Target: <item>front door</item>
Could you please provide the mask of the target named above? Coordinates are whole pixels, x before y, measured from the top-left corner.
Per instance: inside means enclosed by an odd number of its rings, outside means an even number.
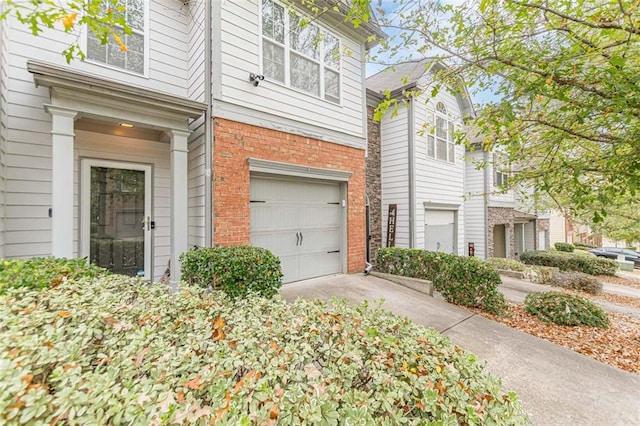
[[[88,159],[82,160],[81,255],[88,258],[91,263],[108,269],[116,273],[131,276],[138,276],[144,279],[151,279],[151,166],[147,165]]]

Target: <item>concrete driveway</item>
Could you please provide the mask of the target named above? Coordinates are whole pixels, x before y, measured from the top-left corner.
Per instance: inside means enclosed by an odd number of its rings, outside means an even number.
[[[534,425],[640,425],[640,377],[598,362],[580,354],[474,314],[466,310],[438,299],[377,277],[355,274],[324,277],[284,285],[280,293],[290,302],[298,297],[328,300],[334,297],[342,297],[356,303],[366,300],[384,299],[386,309],[398,315],[409,317],[417,323],[435,328],[448,337],[456,344],[474,353],[487,363],[487,370],[501,378],[505,389],[517,392]]]

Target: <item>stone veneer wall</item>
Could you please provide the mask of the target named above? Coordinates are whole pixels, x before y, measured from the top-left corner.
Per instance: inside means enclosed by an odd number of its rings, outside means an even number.
[[[507,232],[509,236],[508,257],[513,258],[515,250],[514,221],[514,208],[494,207],[488,207],[487,232],[488,233],[487,240],[488,245],[487,250],[487,257],[494,257],[494,246],[493,231],[495,225],[505,225],[505,232]]]
[[[368,107],[368,144],[366,162],[366,191],[369,198],[369,246],[371,263],[375,266],[375,261],[378,249],[382,243],[382,219],[381,186],[381,153],[380,122],[373,120],[374,111],[374,107]]]

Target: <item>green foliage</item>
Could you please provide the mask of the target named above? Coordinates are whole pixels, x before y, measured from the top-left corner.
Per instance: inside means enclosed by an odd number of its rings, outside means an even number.
[[[594,277],[590,275],[578,272],[570,272],[568,273],[562,273],[556,274],[550,282],[551,285],[585,292],[587,293],[596,295],[602,293],[603,284]]]
[[[58,285],[67,280],[83,277],[93,278],[110,274],[108,270],[92,265],[88,265],[86,259],[68,259],[47,257],[49,258],[33,258],[26,260],[6,260],[0,261],[0,294],[4,293],[10,288],[14,288],[25,287],[35,289],[41,289]]]
[[[585,298],[580,296],[557,292],[538,292],[527,295],[524,304],[527,311],[546,322],[553,322],[559,325],[576,326],[581,325],[585,325],[593,327],[606,328],[609,322],[607,315],[601,308],[592,302]]]
[[[588,249],[595,248],[596,246],[589,244],[578,242],[573,243],[576,249]]]
[[[520,258],[523,263],[531,265],[550,266],[559,268],[562,271],[572,271],[585,273],[591,275],[607,275],[614,276],[619,266],[616,261],[609,259],[601,258],[590,255],[589,256],[573,253],[546,251],[537,250],[539,251],[529,251],[522,254]]]
[[[557,251],[568,252],[573,252],[575,248],[574,244],[562,242],[557,242],[553,245]]]
[[[486,262],[491,265],[495,268],[501,270],[506,270],[520,272],[524,272],[527,270],[527,266],[520,262],[514,259],[502,258],[496,258],[495,257],[486,259]]]
[[[107,44],[111,36],[119,44],[122,50],[126,49],[118,32],[115,28],[121,29],[124,34],[131,34],[132,30],[128,25],[125,17],[126,9],[120,0],[69,0],[62,2],[32,0],[28,1],[6,0],[3,5],[0,1],[0,20],[13,16],[21,24],[27,27],[34,36],[38,36],[47,28],[52,29],[56,28],[68,33],[76,33],[76,39],[61,52],[69,64],[74,59],[85,60],[85,54],[82,50],[79,41],[80,29],[85,27],[95,35],[102,44]]]
[[[187,285],[173,296],[164,285],[147,285],[128,277],[113,275],[92,280],[84,279],[39,292],[24,288],[10,289],[0,300],[0,423],[7,425],[28,424],[100,424],[125,425],[172,424],[220,424],[239,425],[262,424],[458,424],[526,424],[517,395],[502,391],[498,380],[486,374],[475,356],[459,348],[432,329],[426,329],[406,319],[389,315],[378,306],[352,306],[336,299],[329,305],[322,302],[301,300],[288,304],[282,299],[251,298],[229,301],[222,294]]]
[[[185,282],[206,287],[210,286],[215,290],[221,290],[233,299],[239,297],[245,297],[253,292],[265,297],[270,297],[277,294],[282,284],[282,276],[279,259],[268,250],[262,248],[246,246],[235,246],[233,247],[216,247],[195,249],[180,255],[182,278]]]
[[[448,302],[464,306],[479,308],[491,313],[499,314],[503,313],[506,305],[504,298],[497,288],[501,283],[500,276],[494,267],[474,257],[463,257],[446,253],[394,247],[378,249],[377,262],[380,271],[386,273],[432,281],[435,289],[442,294]]]

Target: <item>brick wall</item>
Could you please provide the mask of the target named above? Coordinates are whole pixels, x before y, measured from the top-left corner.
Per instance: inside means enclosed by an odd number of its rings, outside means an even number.
[[[382,245],[382,214],[381,191],[381,153],[380,122],[373,120],[374,108],[368,106],[368,144],[366,164],[366,189],[369,200],[369,215],[370,237],[369,244],[371,261],[375,266],[375,261],[378,248]]]
[[[515,252],[514,220],[514,208],[492,207],[488,207],[487,230],[487,241],[488,245],[487,249],[488,257],[494,257],[494,237],[493,233],[495,225],[505,225],[505,231],[509,236],[509,243],[507,247],[508,253],[508,257],[513,257]]]
[[[248,157],[293,164],[352,172],[347,185],[347,265],[349,273],[360,271],[364,268],[365,256],[365,167],[364,150],[345,146],[223,119],[215,118],[213,123],[214,129],[214,241],[216,245],[239,245],[250,244],[249,190],[250,180]]]

